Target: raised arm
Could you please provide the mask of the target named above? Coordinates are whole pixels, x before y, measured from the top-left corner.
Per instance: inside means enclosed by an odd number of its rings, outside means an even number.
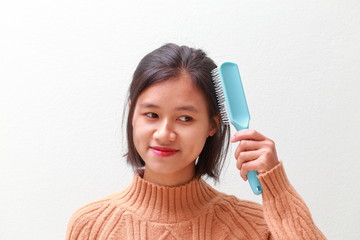
[[[316,226],[313,221],[310,212],[305,203],[290,183],[287,177],[282,163],[278,159],[274,142],[270,139],[266,137],[254,130],[243,130],[238,132],[232,137],[231,142],[239,142],[235,153],[235,157],[237,161],[237,166],[243,179],[247,180],[246,174],[250,171],[255,171],[259,172],[258,177],[262,185],[263,191],[262,195],[263,203],[264,217],[271,233],[271,239],[278,239],[280,240],[289,239],[293,240],[298,239],[313,239],[320,240],[326,238]]]

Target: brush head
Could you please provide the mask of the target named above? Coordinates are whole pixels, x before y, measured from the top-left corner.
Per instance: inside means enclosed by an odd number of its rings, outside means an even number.
[[[219,73],[218,68],[216,68],[211,71],[212,79],[213,82],[216,95],[218,106],[221,115],[222,123],[225,125],[229,125],[230,123],[228,113],[226,108],[226,104],[225,99],[223,88]]]
[[[241,80],[240,75],[237,64],[230,62],[223,63],[217,68],[212,71],[213,80],[216,94],[217,94],[218,104],[219,108],[222,118],[224,124],[228,124],[231,123],[238,131],[240,130],[247,129],[249,125],[250,116]]]

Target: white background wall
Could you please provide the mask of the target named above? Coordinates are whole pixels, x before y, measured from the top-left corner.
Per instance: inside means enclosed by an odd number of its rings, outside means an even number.
[[[288,1],[153,1],[69,1],[2,1],[0,8],[0,115],[0,239],[64,239],[69,216],[80,206],[126,187],[132,178],[131,169],[124,162],[122,155],[124,151],[121,127],[122,112],[126,91],[133,72],[140,59],[148,52],[167,42],[174,42],[204,49],[216,62],[234,61],[239,64],[252,116],[251,126],[276,141],[279,156],[284,163],[289,179],[307,203],[317,224],[329,239],[360,239],[359,133],[360,111],[358,79],[360,75],[360,2],[356,0]],[[237,197],[261,202],[261,197],[254,196],[238,175],[233,159],[229,159],[223,173],[222,182],[215,187]]]

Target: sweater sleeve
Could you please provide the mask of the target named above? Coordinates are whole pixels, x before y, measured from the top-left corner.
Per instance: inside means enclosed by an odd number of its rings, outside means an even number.
[[[264,217],[271,233],[271,239],[278,239],[280,240],[289,239],[293,240],[298,239],[313,239],[320,240],[326,238],[316,226],[308,209],[305,203],[290,183],[284,170],[282,162],[281,161],[278,165],[268,172],[259,175],[259,179],[263,187],[263,203]]]

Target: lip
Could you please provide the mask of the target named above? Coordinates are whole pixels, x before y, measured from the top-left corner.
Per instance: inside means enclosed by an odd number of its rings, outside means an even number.
[[[155,155],[162,157],[166,157],[171,156],[177,153],[179,150],[173,148],[163,147],[153,146],[155,147],[150,147],[150,148]]]

